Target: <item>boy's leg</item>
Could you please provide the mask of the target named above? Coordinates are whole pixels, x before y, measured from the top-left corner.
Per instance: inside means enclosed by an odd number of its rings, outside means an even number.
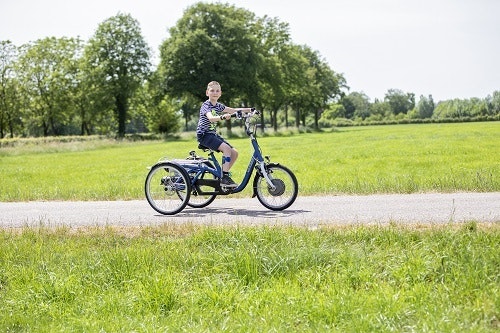
[[[228,172],[236,160],[238,156],[238,152],[228,143],[220,136],[213,133],[206,133],[198,138],[198,139],[201,144],[214,150],[217,150],[223,153],[223,157],[222,169],[224,172]]]
[[[229,174],[229,170],[236,160],[238,155],[237,151],[230,146],[226,143],[222,143],[219,147],[219,149],[223,154],[222,168],[223,174],[221,180],[221,185],[222,185],[228,188],[234,188],[238,186],[231,178]]]
[[[222,170],[225,172],[229,172],[229,171],[237,159],[238,157],[238,152],[233,148],[226,143],[222,143],[219,147],[219,149],[222,153],[223,155],[223,159]]]

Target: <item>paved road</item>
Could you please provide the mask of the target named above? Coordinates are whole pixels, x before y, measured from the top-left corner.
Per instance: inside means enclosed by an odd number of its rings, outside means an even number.
[[[232,225],[236,224],[253,225],[290,225],[314,227],[329,224],[360,224],[393,222],[408,223],[439,223],[476,221],[481,222],[500,222],[500,192],[492,193],[470,193],[391,195],[299,197],[289,209],[279,212],[271,211],[262,206],[256,198],[248,199],[217,198],[210,206],[200,209],[187,208],[182,212],[174,216],[164,216],[155,212],[145,200],[130,201],[78,202],[65,201],[57,202],[32,202],[0,203],[0,227],[5,228],[42,225],[50,227],[65,226],[74,228],[78,227],[103,225],[124,226],[154,226],[168,223],[179,224]]]

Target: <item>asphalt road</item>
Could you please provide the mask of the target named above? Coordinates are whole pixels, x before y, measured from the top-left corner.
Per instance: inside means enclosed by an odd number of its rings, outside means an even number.
[[[316,196],[298,197],[295,203],[286,210],[277,212],[268,210],[255,198],[238,199],[218,198],[208,207],[200,209],[188,208],[175,216],[166,216],[159,214],[150,207],[146,200],[128,201],[78,202],[70,201],[29,202],[0,203],[0,228],[15,228],[29,226],[57,227],[62,226],[73,228],[89,226],[153,226],[165,224],[239,225],[286,225],[316,227],[329,224],[368,224],[393,222],[400,223],[458,223],[471,221],[482,222],[500,222],[500,191],[491,193],[479,193],[415,194],[403,195],[399,194],[358,196]]]

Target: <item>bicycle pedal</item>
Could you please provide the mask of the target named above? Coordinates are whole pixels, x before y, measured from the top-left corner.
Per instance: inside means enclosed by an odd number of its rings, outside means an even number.
[[[230,186],[224,185],[220,185],[221,190],[224,192],[231,192],[235,189],[238,187],[233,185],[234,186],[228,185]]]

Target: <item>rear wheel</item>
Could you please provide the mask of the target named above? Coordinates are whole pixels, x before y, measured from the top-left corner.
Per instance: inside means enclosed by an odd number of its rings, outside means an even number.
[[[146,198],[151,207],[161,214],[168,215],[173,215],[178,213],[183,210],[190,200],[191,188],[189,177],[184,168],[176,164],[168,162],[161,162],[152,167],[146,178],[145,185],[145,192]]]
[[[277,211],[285,209],[292,205],[298,194],[298,183],[296,178],[292,171],[282,165],[276,164],[270,164],[265,166],[274,188],[269,186],[265,178],[259,173],[256,176],[254,182],[254,188],[258,199],[266,208]]]

